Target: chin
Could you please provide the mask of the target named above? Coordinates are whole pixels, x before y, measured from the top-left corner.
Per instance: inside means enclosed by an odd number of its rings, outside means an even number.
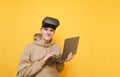
[[[50,38],[45,38],[46,41],[50,41],[52,39]]]

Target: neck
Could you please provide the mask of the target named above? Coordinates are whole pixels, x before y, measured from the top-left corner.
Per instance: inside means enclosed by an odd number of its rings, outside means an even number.
[[[46,44],[50,43],[50,40],[44,40]]]

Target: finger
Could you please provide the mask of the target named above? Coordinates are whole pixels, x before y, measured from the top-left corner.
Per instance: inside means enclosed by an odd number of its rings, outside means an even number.
[[[54,55],[55,55],[55,53],[49,53],[47,54]]]

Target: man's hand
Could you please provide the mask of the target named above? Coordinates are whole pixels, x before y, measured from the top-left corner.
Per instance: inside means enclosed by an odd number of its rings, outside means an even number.
[[[44,58],[43,60],[46,61],[49,59],[55,59],[56,56],[55,53],[48,53]]]
[[[65,61],[66,62],[70,61],[73,57],[73,53],[71,52],[70,52],[67,57]]]

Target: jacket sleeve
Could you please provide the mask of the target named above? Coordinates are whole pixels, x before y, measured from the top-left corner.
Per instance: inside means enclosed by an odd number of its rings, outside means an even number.
[[[61,62],[56,62],[56,69],[59,71],[57,72],[61,72],[64,68],[64,64],[65,66],[64,62],[60,63]],[[54,50],[56,54],[57,52],[57,55],[58,57],[62,55],[61,48],[57,43],[55,46],[55,50]]]
[[[17,75],[17,77],[31,77],[35,75],[36,73],[40,71],[46,62],[42,60],[38,61],[31,62],[30,57],[30,52],[29,47],[26,47],[24,50],[23,54],[22,54],[20,62],[18,66]]]
[[[58,71],[59,72],[61,72],[64,68],[64,64],[65,66],[64,62],[60,63],[58,62],[56,63],[56,67]]]

